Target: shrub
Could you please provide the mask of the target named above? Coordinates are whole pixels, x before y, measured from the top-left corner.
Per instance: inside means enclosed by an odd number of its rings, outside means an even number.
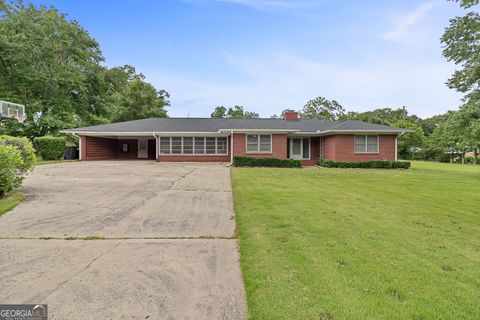
[[[60,137],[43,136],[45,137],[38,137],[34,139],[34,144],[37,151],[42,157],[45,160],[60,160],[64,158],[65,148],[65,138]]]
[[[23,176],[18,174],[18,168],[22,167],[23,163],[21,153],[17,147],[10,145],[0,145],[0,197],[13,190],[18,187],[21,183]]]
[[[245,157],[236,156],[234,159],[234,165],[238,167],[268,167],[291,168],[301,168],[302,164],[300,160],[281,159],[275,158],[263,158]]]
[[[334,168],[363,168],[368,169],[372,168],[385,169],[407,169],[411,167],[411,163],[407,161],[395,161],[379,160],[375,160],[360,162],[339,162],[327,159],[319,159],[319,164],[321,167]]]
[[[8,145],[16,147],[20,152],[22,159],[22,164],[20,168],[25,173],[32,168],[35,162],[35,151],[31,142],[27,138],[23,137],[15,137],[3,135],[0,138],[0,145],[4,146]]]

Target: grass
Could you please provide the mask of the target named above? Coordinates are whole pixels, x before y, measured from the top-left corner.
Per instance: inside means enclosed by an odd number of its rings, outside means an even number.
[[[40,165],[49,164],[65,162],[74,162],[79,160],[77,160],[43,160],[43,158],[39,155],[37,155],[35,165]]]
[[[7,212],[11,210],[16,206],[24,199],[24,195],[20,192],[19,191],[15,191],[3,197],[0,197],[0,216]]]
[[[284,169],[232,168],[234,199],[241,255],[241,264],[245,285],[250,319],[480,319],[480,167],[421,162],[414,162],[411,170],[322,169],[317,168],[298,170]]]

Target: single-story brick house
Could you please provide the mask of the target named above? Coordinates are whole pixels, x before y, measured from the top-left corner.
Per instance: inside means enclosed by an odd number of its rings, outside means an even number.
[[[80,139],[80,160],[145,159],[155,159],[159,161],[191,161],[214,162],[232,162],[234,156],[265,157],[274,157],[284,159],[299,159],[306,165],[314,165],[320,156],[337,161],[397,160],[397,136],[408,130],[394,127],[354,121],[335,122],[322,120],[299,119],[296,112],[286,112],[284,119],[228,119],[206,118],[152,118],[95,126],[64,130],[62,132],[77,135]]]

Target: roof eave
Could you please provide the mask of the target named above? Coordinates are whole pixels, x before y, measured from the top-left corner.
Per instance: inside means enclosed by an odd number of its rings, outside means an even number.
[[[363,133],[382,134],[398,134],[406,132],[412,132],[412,130],[406,129],[401,129],[381,130],[363,129],[359,129],[357,130],[333,130],[319,131],[317,132],[321,135],[340,134],[352,134]]]
[[[298,132],[301,130],[295,129],[219,129],[218,132],[225,133],[232,133],[230,132],[239,133],[253,133],[257,132],[262,133],[279,133],[277,134],[286,133],[291,133]]]

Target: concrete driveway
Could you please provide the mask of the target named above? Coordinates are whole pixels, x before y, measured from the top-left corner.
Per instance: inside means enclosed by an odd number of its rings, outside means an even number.
[[[171,164],[146,161],[105,161],[65,163],[38,166],[24,184],[27,200],[0,218],[0,303],[48,303],[50,319],[246,319],[246,310],[244,292],[240,270],[229,171],[225,166],[218,164]]]

